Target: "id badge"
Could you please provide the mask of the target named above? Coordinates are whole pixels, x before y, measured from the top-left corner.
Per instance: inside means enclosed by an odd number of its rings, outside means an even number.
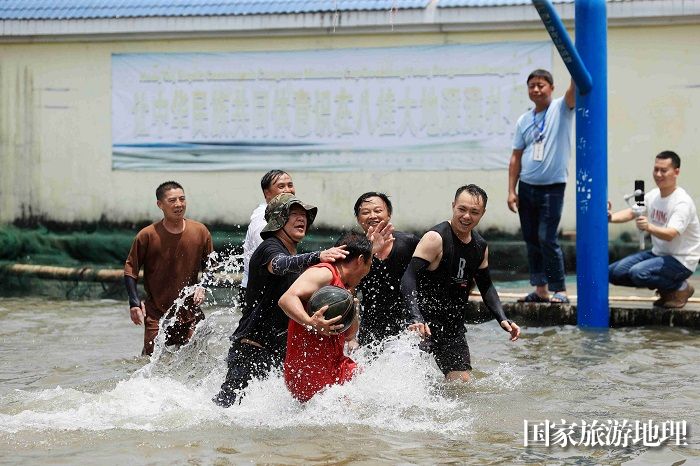
[[[544,157],[544,140],[537,142],[536,141],[533,145],[533,160],[536,161],[543,161]]]

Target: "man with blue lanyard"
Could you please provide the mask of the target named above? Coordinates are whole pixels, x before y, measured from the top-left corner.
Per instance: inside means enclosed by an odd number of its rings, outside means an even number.
[[[575,88],[572,80],[564,96],[556,99],[551,99],[554,89],[553,78],[550,72],[538,68],[527,77],[528,94],[535,107],[520,116],[517,121],[509,167],[508,206],[510,210],[519,214],[523,238],[526,243],[531,285],[535,286],[535,290],[520,300],[526,302],[542,302],[569,303],[566,292],[563,254],[557,239],[557,233],[561,217],[571,149],[571,140],[575,101]]]

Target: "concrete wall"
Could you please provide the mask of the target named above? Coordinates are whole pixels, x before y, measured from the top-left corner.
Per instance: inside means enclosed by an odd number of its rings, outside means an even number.
[[[250,212],[262,200],[258,182],[263,172],[144,172],[112,171],[110,111],[111,53],[302,50],[306,49],[549,40],[543,29],[528,30],[408,34],[402,33],[350,35],[245,37],[180,40],[142,40],[111,42],[80,42],[0,43],[0,223],[34,215],[61,222],[108,220],[123,221],[159,218],[153,191],[160,182],[175,178],[185,186],[189,200],[189,216],[206,222],[247,223]],[[700,24],[683,25],[612,27],[609,32],[609,196],[615,208],[623,207],[622,196],[631,190],[635,178],[645,179],[648,187],[652,187],[651,169],[654,155],[662,149],[674,149],[683,157],[681,184],[700,202],[700,190],[690,182],[700,171],[695,142],[700,131]],[[353,225],[352,206],[358,194],[368,190],[381,190],[390,194],[395,204],[394,221],[398,228],[421,230],[449,217],[453,192],[459,185],[473,181],[486,189],[491,199],[481,228],[496,227],[515,232],[519,226],[517,216],[506,210],[507,170],[491,171],[312,173],[292,172],[299,197],[320,207],[317,224],[330,226]],[[566,230],[575,230],[574,177],[570,176],[562,227]],[[563,94],[569,79],[565,68],[553,48],[556,96]],[[611,238],[632,226],[611,226]],[[575,161],[570,161],[570,174],[574,173]]]

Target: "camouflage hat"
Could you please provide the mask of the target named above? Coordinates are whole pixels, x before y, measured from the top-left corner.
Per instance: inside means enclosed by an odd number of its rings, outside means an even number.
[[[307,229],[312,225],[317,213],[317,207],[303,203],[302,201],[290,193],[281,193],[271,199],[266,208],[264,217],[267,221],[266,226],[261,230],[260,236],[265,239],[271,236],[285,225],[288,220],[291,207],[296,204],[303,208],[306,211],[308,220]]]

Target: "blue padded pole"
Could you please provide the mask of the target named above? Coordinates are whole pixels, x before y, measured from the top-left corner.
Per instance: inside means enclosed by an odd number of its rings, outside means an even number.
[[[577,320],[580,327],[600,328],[609,326],[608,275],[607,172],[607,24],[605,0],[575,0],[576,49],[573,45],[556,11],[549,0],[531,0],[534,5],[573,79],[577,86],[576,111],[576,188],[577,228],[576,242],[577,258]]]
[[[607,186],[607,20],[605,0],[575,0],[575,13],[576,46],[586,67],[593,78],[594,85],[589,93],[577,96],[576,133],[577,234],[576,238],[577,258],[577,281],[578,287],[577,318],[579,327],[609,327]]]

